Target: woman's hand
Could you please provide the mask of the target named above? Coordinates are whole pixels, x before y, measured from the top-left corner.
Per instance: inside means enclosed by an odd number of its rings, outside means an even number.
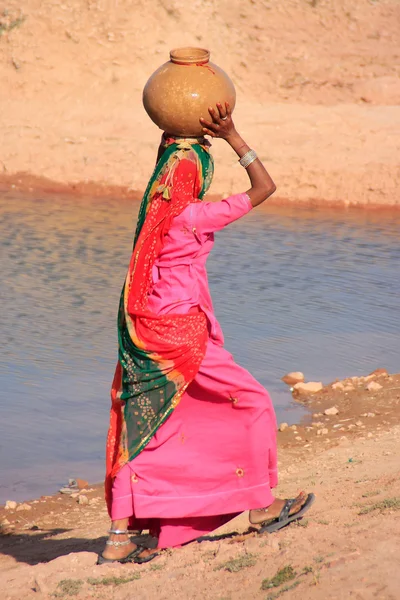
[[[232,119],[230,106],[227,101],[224,108],[221,103],[216,103],[217,110],[209,106],[209,113],[212,120],[208,121],[203,118],[200,118],[200,122],[203,128],[203,133],[214,138],[220,138],[228,141],[231,138],[237,133]]]

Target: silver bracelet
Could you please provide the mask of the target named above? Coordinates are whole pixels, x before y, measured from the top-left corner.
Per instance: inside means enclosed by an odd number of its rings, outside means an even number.
[[[250,149],[247,153],[240,158],[239,162],[242,167],[246,168],[255,161],[258,157],[255,151]]]

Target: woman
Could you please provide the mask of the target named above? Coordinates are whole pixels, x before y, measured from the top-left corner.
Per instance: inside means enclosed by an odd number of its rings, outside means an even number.
[[[259,205],[275,191],[275,185],[261,162],[235,130],[229,105],[217,104],[217,110],[210,108],[211,121],[200,119],[205,135],[225,139],[237,154],[250,179],[251,189],[217,203],[201,201],[211,182],[213,163],[206,140],[163,138],[155,170],[146,191],[140,208],[132,256],[121,298],[118,323],[119,359],[113,383],[111,417],[107,448],[106,496],[112,521],[109,538],[99,562],[146,562],[155,557],[155,552],[134,544],[129,537],[127,528],[148,529],[158,540],[158,548],[177,547],[212,531],[245,510],[250,510],[250,523],[263,525],[259,531],[275,531],[303,514],[314,500],[313,494],[301,494],[295,499],[287,501],[274,498],[270,490],[277,485],[276,427],[274,410],[267,391],[245,370],[236,364],[223,346],[223,334],[213,312],[205,267],[207,257],[213,245],[214,233]]]

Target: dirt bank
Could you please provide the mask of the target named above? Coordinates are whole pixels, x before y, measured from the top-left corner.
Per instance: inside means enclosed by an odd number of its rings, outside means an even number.
[[[149,74],[168,57],[169,48],[187,44],[211,47],[213,58],[231,74],[238,90],[237,126],[265,161],[278,185],[277,201],[336,205],[400,206],[398,160],[400,141],[400,86],[398,51],[400,40],[400,4],[394,0],[375,2],[364,0],[299,0],[244,3],[230,0],[184,3],[178,0],[120,0],[118,4],[97,0],[74,0],[67,5],[50,0],[8,1],[0,18],[0,125],[2,136],[0,163],[4,185],[16,184],[22,173],[48,179],[58,185],[87,184],[116,191],[143,190],[152,169],[159,133],[143,112],[140,93]],[[246,187],[246,177],[230,150],[220,141],[215,143],[217,171],[212,193],[226,194]]]
[[[0,510],[2,527],[0,563],[0,586],[4,600],[67,598],[108,600],[191,599],[212,600],[275,599],[282,595],[289,600],[296,598],[315,600],[320,599],[397,600],[400,583],[398,568],[400,510],[400,479],[398,446],[400,406],[400,375],[391,376],[379,372],[368,378],[353,378],[333,387],[328,385],[315,395],[300,397],[310,410],[310,416],[303,424],[289,428],[279,434],[280,458],[280,495],[290,497],[300,489],[314,491],[318,501],[304,519],[273,535],[259,535],[249,527],[245,513],[224,527],[210,540],[165,553],[146,566],[124,565],[95,566],[96,553],[103,548],[108,521],[100,486],[94,486],[80,493],[82,500],[61,495],[43,497],[16,510]],[[273,588],[268,580],[284,567],[291,578]]]

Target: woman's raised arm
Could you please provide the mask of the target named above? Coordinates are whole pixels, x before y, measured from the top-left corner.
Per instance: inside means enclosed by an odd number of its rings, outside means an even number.
[[[215,138],[220,138],[226,140],[236,153],[241,160],[241,164],[245,167],[251,183],[251,187],[247,192],[250,198],[251,203],[254,207],[262,203],[275,192],[276,186],[261,161],[237,132],[232,119],[230,106],[225,102],[225,108],[219,103],[216,110],[210,106],[209,111],[212,120],[208,121],[203,118],[199,118],[205,134]]]

